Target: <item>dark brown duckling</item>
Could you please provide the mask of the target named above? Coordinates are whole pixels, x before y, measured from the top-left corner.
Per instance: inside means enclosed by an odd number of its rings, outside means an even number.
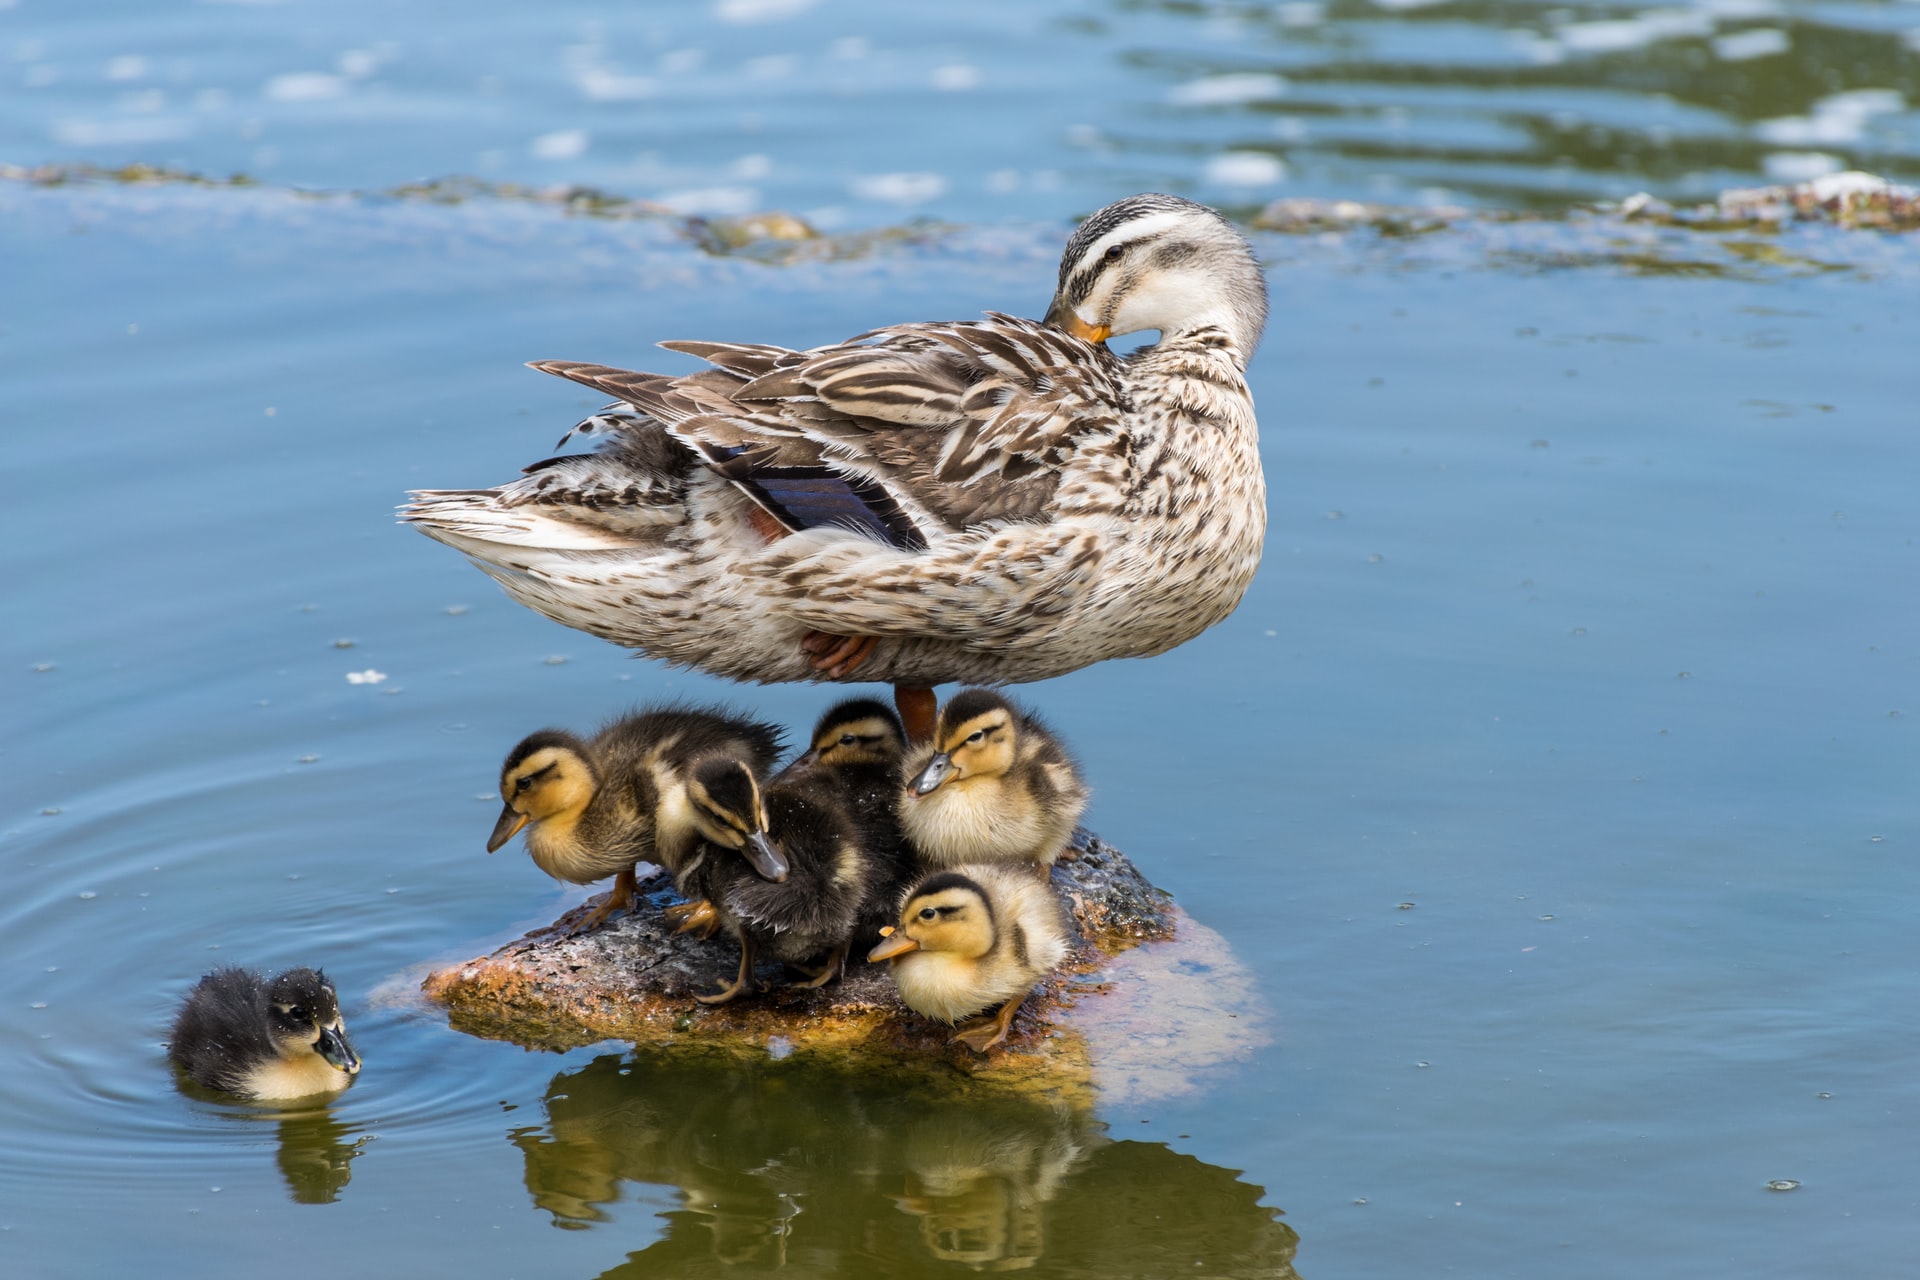
[[[527,849],[536,865],[557,879],[584,885],[614,875],[610,895],[572,930],[576,934],[596,927],[616,911],[629,908],[635,899],[637,862],[657,862],[672,871],[688,858],[700,838],[686,803],[685,769],[694,759],[723,752],[765,777],[779,753],[783,734],[777,726],[753,721],[719,708],[669,706],[636,712],[612,721],[587,740],[564,730],[547,729],[528,736],[510,752],[501,770],[502,811],[486,846],[491,854],[525,828]]]
[[[168,1050],[170,1059],[198,1084],[245,1098],[275,1100],[333,1092],[345,1088],[362,1066],[348,1039],[333,984],[319,971],[308,968],[291,969],[269,980],[247,969],[228,967],[209,972],[191,989],[173,1023]]]
[[[829,791],[801,778],[761,786],[743,762],[712,756],[692,766],[686,790],[707,843],[680,883],[683,894],[704,896],[741,944],[741,962],[735,981],[718,992],[695,997],[702,1003],[720,1005],[756,988],[754,967],[759,958],[778,960],[809,975],[800,987],[819,987],[842,973],[855,930],[878,890],[891,876],[891,867],[865,850],[859,829]]]
[[[916,870],[900,828],[896,801],[901,786],[906,740],[899,716],[886,703],[868,697],[843,700],[827,710],[815,724],[806,750],[774,777],[774,784],[800,784],[819,796],[831,798],[855,825],[862,848],[869,852],[888,874],[872,896],[877,908],[861,933],[875,939],[879,928],[890,923],[897,900]],[[680,930],[710,937],[721,928],[720,915],[709,902],[700,901],[668,910],[678,921]]]

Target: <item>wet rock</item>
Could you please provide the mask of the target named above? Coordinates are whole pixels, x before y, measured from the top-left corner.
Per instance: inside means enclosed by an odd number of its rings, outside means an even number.
[[[1252,981],[1216,934],[1188,918],[1119,851],[1085,831],[1077,833],[1073,854],[1054,867],[1053,882],[1081,934],[1072,957],[1022,1008],[1007,1044],[984,1057],[948,1042],[952,1030],[905,1009],[884,967],[853,960],[844,980],[818,990],[776,989],[713,1009],[696,1003],[695,993],[718,989],[732,978],[739,952],[730,939],[703,940],[670,931],[661,910],[679,900],[663,870],[641,879],[641,905],[589,934],[571,938],[566,932],[592,905],[584,902],[555,922],[482,957],[429,974],[421,990],[448,1009],[456,1029],[556,1051],[607,1040],[738,1060],[780,1058],[910,1071],[935,1088],[972,1081],[1087,1103],[1097,1088],[1108,1096],[1163,1096],[1190,1088],[1214,1065],[1242,1057],[1266,1039]],[[779,981],[776,966],[761,969],[762,981]]]

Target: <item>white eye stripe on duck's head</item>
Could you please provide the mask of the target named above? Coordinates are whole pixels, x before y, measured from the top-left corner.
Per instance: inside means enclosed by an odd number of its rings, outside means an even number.
[[[1127,198],[1095,213],[1073,235],[1062,258],[1059,283],[1045,322],[1090,342],[1154,329],[1166,336],[1216,329],[1237,348],[1242,363],[1258,344],[1267,317],[1265,278],[1249,241],[1232,223],[1210,208],[1172,196],[1152,194]]]

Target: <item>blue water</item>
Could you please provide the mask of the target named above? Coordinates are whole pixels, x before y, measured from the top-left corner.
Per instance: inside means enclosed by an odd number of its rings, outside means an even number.
[[[0,11],[0,161],[20,165],[145,163],[261,177],[256,188],[0,181],[0,368],[5,387],[0,688],[4,975],[0,977],[0,1258],[18,1275],[256,1274],[263,1256],[370,1274],[929,1274],[998,1256],[1046,1275],[1287,1274],[1326,1276],[1721,1276],[1791,1266],[1842,1278],[1902,1274],[1920,1242],[1915,1170],[1915,716],[1920,716],[1912,303],[1920,253],[1904,238],[1810,230],[1775,237],[1667,235],[1600,220],[1459,226],[1421,238],[1262,235],[1275,313],[1253,371],[1272,506],[1263,572],[1234,618],[1180,650],[1023,689],[1080,750],[1097,793],[1090,819],[1257,973],[1275,1043],[1197,1096],[1119,1101],[1086,1118],[984,1102],[956,1107],[776,1070],[709,1073],[604,1045],[554,1056],[460,1035],[411,994],[426,968],[476,954],[578,901],[513,852],[485,856],[499,757],[524,732],[675,694],[735,698],[798,725],[826,701],[813,689],[736,690],[639,660],[515,607],[458,557],[391,521],[403,489],[498,483],[544,452],[589,401],[519,362],[551,356],[674,370],[661,337],[824,343],[888,320],[1041,310],[1071,214],[1143,185],[1248,205],[1282,193],[1412,198],[1427,183],[1509,207],[1609,192],[1616,174],[1518,145],[1486,187],[1394,147],[1327,140],[1392,123],[1465,156],[1556,112],[1607,116],[1628,132],[1669,111],[1718,144],[1698,172],[1757,180],[1756,124],[1857,89],[1915,94],[1911,6],[1797,5],[1607,54],[1646,71],[1633,88],[1491,81],[1478,70],[1510,31],[1633,16],[1487,7],[1281,9],[973,6],[933,18],[820,3],[782,20],[734,23],[751,5],[610,12],[353,5],[61,7],[26,0]],[[340,985],[365,1075],[324,1111],[260,1112],[179,1093],[161,1050],[171,1006],[204,969],[322,963]],[[653,197],[731,183],[831,226],[944,226],[784,264],[704,252],[674,219],[600,220],[513,198],[444,203],[344,193],[457,174]],[[1813,92],[1741,116],[1661,99],[1667,56],[1769,24],[1832,57]],[[1287,95],[1343,100],[1270,186],[1208,185],[1206,164],[1266,119],[1255,103],[1182,107],[1173,88],[1285,55]],[[1915,149],[1911,113],[1854,105],[1864,144],[1796,143],[1898,174]],[[935,171],[948,185],[918,203],[857,196],[857,177]],[[660,80],[653,98],[592,99],[578,66]],[[188,120],[114,143],[57,121]],[[530,140],[574,128],[591,135],[578,155],[538,159]],[[1128,140],[1103,151],[1061,131],[1087,120]],[[276,91],[272,77],[312,72],[345,88]],[[868,40],[843,93],[834,41]],[[979,67],[972,86],[927,87],[940,66]],[[787,73],[753,81],[752,59],[793,54]],[[1686,188],[1649,161],[1630,186]]]

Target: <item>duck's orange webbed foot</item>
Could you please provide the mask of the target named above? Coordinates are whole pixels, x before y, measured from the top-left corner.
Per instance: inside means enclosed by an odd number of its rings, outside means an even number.
[[[597,928],[616,912],[630,909],[637,898],[637,878],[635,868],[630,866],[617,873],[612,887],[606,898],[585,917],[568,931],[568,936],[578,936]]]
[[[694,933],[702,940],[711,939],[720,928],[721,922],[718,913],[709,900],[701,900],[678,904],[664,908],[663,915],[676,933]]]
[[[801,648],[807,654],[814,669],[836,679],[844,678],[855,670],[872,654],[878,643],[878,636],[839,636],[817,631],[808,631],[801,638]]]
[[[754,948],[748,936],[742,933],[740,962],[735,981],[716,992],[708,994],[695,994],[697,1003],[710,1006],[723,1005],[742,995],[757,992],[759,987],[754,977]]]
[[[794,989],[816,989],[843,975],[851,941],[841,943],[828,957],[823,967],[818,972],[799,966],[794,966],[798,971],[808,975],[806,980],[787,984]]]
[[[984,1054],[993,1047],[1005,1041],[1009,1033],[1012,1020],[1024,999],[1015,999],[1007,1001],[997,1013],[990,1018],[955,1034],[950,1042],[965,1044],[976,1052]]]

